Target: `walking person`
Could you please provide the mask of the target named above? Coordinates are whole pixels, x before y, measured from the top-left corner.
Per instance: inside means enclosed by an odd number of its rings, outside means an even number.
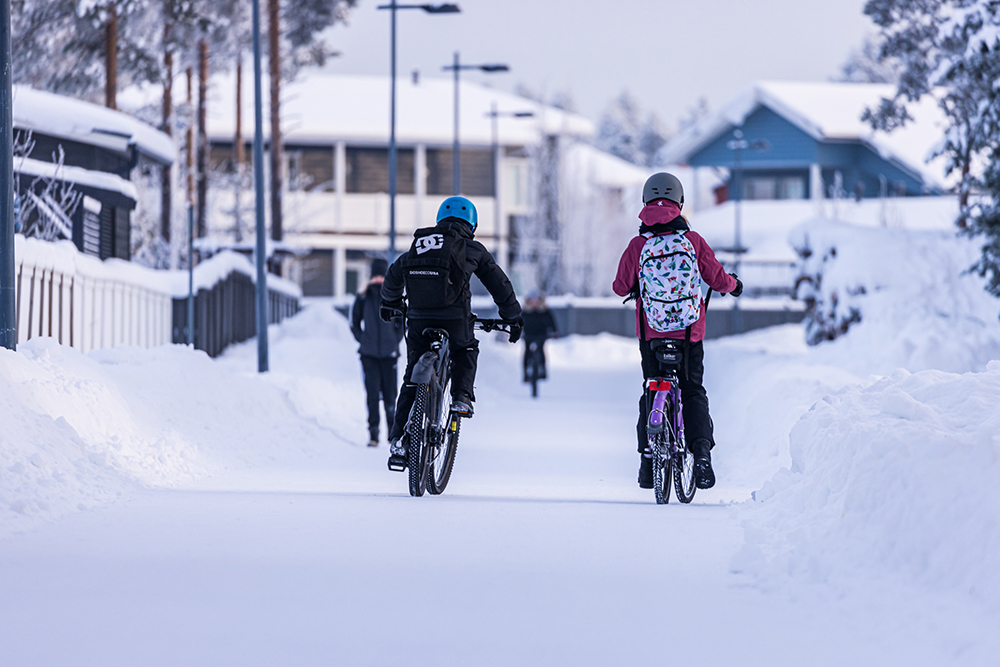
[[[377,447],[379,442],[379,402],[383,402],[387,431],[391,428],[394,420],[397,391],[397,364],[400,343],[403,337],[403,325],[401,321],[385,322],[379,317],[380,303],[380,292],[388,264],[382,257],[372,260],[370,281],[364,290],[357,295],[351,311],[351,331],[358,343],[367,400],[369,435],[368,447]]]
[[[692,230],[681,212],[684,200],[682,183],[674,175],[662,172],[652,175],[645,183],[642,197],[644,206],[638,216],[642,224],[622,255],[613,287],[615,294],[636,298],[636,320],[644,379],[660,376],[660,367],[650,341],[664,338],[685,341],[683,365],[680,380],[686,445],[695,458],[694,470],[696,487],[703,489],[714,487],[715,479],[710,453],[715,444],[707,394],[703,384],[706,309],[701,294],[702,283],[723,294],[730,293],[737,298],[743,292],[743,285],[736,275],[727,273],[704,238]],[[645,394],[640,399],[637,428],[638,446],[641,457],[638,483],[641,488],[653,488],[652,460],[646,433],[647,402]]]

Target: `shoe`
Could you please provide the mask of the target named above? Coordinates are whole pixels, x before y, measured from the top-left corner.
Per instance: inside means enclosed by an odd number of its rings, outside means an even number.
[[[715,475],[711,463],[710,458],[704,457],[700,458],[696,458],[694,464],[694,474],[696,487],[700,489],[707,489],[712,488],[715,484]]]
[[[390,455],[388,459],[388,466],[389,470],[398,472],[406,469],[407,465],[407,451],[401,437],[394,440],[390,440]]]
[[[371,448],[377,447],[379,443],[377,438],[374,438],[369,441],[367,446]]]
[[[639,487],[643,489],[652,489],[654,485],[653,482],[653,476],[652,457],[647,448],[641,455],[640,466],[638,480]]]
[[[456,414],[464,418],[471,418],[474,413],[471,397],[463,392],[460,392],[454,396],[453,402],[451,406],[451,411]]]

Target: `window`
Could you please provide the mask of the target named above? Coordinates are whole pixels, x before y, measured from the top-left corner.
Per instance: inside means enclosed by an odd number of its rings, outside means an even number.
[[[744,176],[743,197],[747,200],[765,200],[806,199],[806,181],[805,176],[797,175],[790,175]]]

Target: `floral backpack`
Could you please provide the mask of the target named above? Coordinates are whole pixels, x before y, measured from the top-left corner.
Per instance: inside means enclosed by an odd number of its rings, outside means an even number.
[[[647,239],[640,254],[639,265],[639,281],[641,301],[646,320],[650,327],[657,332],[670,332],[683,330],[695,323],[700,317],[702,280],[693,245],[683,232],[678,232],[656,235],[648,232],[642,235]]]

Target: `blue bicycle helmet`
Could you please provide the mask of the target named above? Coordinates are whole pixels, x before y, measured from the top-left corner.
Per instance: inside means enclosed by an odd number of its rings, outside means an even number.
[[[474,233],[478,225],[478,218],[477,211],[473,203],[467,198],[460,196],[452,196],[443,201],[438,210],[436,220],[438,223],[447,218],[455,218],[460,219],[468,223]]]

